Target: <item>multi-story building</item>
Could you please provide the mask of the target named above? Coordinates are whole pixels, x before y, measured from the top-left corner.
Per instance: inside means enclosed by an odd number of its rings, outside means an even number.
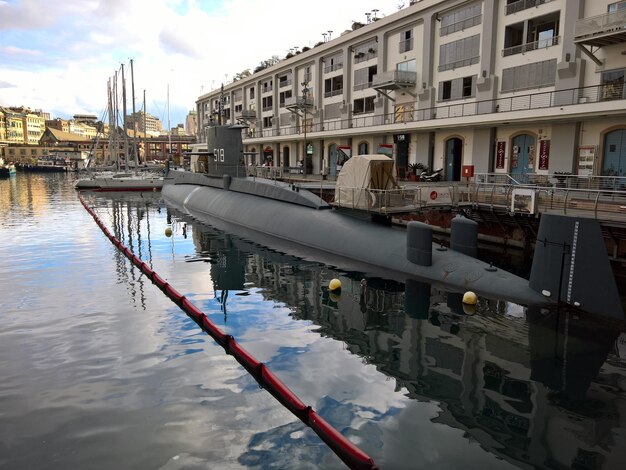
[[[193,136],[197,135],[197,113],[195,110],[191,110],[188,114],[186,118],[185,127],[185,131],[187,135],[193,135]]]
[[[25,116],[23,113],[17,112],[9,108],[4,108],[2,109],[4,116],[4,128],[5,142],[10,145],[15,144],[24,144],[25,140],[25,133],[26,129]]]
[[[455,181],[470,173],[500,173],[519,178],[565,172],[580,175],[626,175],[626,89],[626,0],[422,0],[386,17],[348,31],[338,37],[224,87],[198,97],[197,106],[199,141],[204,141],[203,128],[220,118],[225,123],[245,122],[244,141],[246,155],[273,159],[274,165],[293,166],[304,160],[306,172],[335,174],[344,159],[357,154],[383,153],[394,157],[400,177],[406,174],[409,163],[422,163],[432,168],[443,167],[446,180]]]
[[[159,136],[163,130],[161,120],[148,113],[144,113],[142,110],[137,112],[126,117],[126,126],[129,130],[135,128],[139,132],[144,132],[149,135],[154,136]]]

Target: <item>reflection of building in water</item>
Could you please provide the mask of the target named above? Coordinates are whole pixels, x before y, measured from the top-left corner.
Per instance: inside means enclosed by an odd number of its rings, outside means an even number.
[[[526,311],[526,319],[505,317],[506,302],[481,300],[476,316],[466,315],[457,295],[447,295],[425,284],[411,283],[404,285],[372,279],[363,284],[359,275],[341,275],[319,265],[279,253],[239,239],[203,229],[204,234],[197,239],[199,251],[220,252],[226,263],[223,267],[237,272],[225,274],[243,288],[243,279],[262,289],[264,297],[293,307],[295,318],[311,320],[320,326],[319,333],[344,342],[349,350],[397,381],[397,389],[406,388],[409,397],[422,401],[438,401],[442,410],[435,421],[460,429],[495,455],[515,464],[544,468],[620,468],[620,462],[626,461],[626,448],[619,441],[626,419],[625,399],[626,375],[623,366],[611,366],[606,358],[618,335],[618,329],[563,313]],[[334,277],[341,277],[342,295],[329,293],[326,285]]]

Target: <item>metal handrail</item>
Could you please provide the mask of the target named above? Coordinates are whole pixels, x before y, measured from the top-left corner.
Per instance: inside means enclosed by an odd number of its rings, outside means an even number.
[[[488,100],[475,101],[469,100],[462,103],[442,105],[428,108],[422,108],[404,112],[401,125],[405,126],[413,122],[427,121],[457,117],[464,117],[489,114],[498,114],[535,109],[558,108],[566,106],[587,104],[597,102],[626,99],[626,93],[606,93],[607,85],[595,85],[585,87],[526,94]],[[359,115],[337,120],[312,123],[310,133],[365,127],[373,127],[397,123],[395,112],[385,114],[377,114],[365,117]],[[297,125],[280,127],[280,135],[294,135],[300,132]],[[286,106],[301,105],[301,97],[285,99]],[[313,100],[309,97],[307,101],[307,106],[312,106]],[[268,137],[276,134],[263,133],[261,137]]]

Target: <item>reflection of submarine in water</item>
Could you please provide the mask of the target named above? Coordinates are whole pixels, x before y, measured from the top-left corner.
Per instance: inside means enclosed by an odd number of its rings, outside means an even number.
[[[358,276],[351,277],[269,249],[244,239],[226,234],[180,215],[193,225],[193,239],[200,258],[215,260],[210,272],[220,279],[215,288],[245,289],[244,281],[251,280],[264,294],[291,307],[295,318],[314,322],[320,335],[342,342],[350,352],[360,357],[396,382],[396,389],[414,400],[439,403],[440,412],[431,420],[460,429],[490,452],[511,463],[543,469],[548,461],[565,469],[583,454],[607,463],[594,468],[611,468],[620,455],[619,442],[612,437],[623,420],[619,388],[609,382],[624,380],[623,368],[601,372],[619,330],[615,322],[538,308],[526,309],[526,322],[502,319],[502,315],[461,315],[455,302],[450,302],[450,294],[444,294],[423,284],[402,287],[369,278],[364,300]],[[343,285],[341,295],[335,296],[325,288],[329,276],[340,277]],[[288,431],[278,428],[271,431],[279,442]],[[301,295],[306,285],[309,295]]]
[[[487,297],[504,298],[525,305],[542,305],[561,300],[593,312],[624,318],[608,259],[604,256],[608,270],[601,266],[602,258],[594,252],[585,256],[584,252],[589,244],[582,238],[587,231],[580,229],[588,223],[576,221],[574,247],[578,246],[578,256],[593,264],[576,271],[570,243],[547,240],[535,253],[536,266],[529,281],[492,266],[474,258],[476,250],[476,229],[474,221],[458,218],[453,226],[451,250],[437,249],[432,242],[432,230],[428,225],[411,222],[406,230],[381,226],[346,215],[336,210],[312,193],[284,183],[238,176],[243,151],[240,127],[216,126],[207,129],[207,148],[213,150],[192,163],[193,171],[169,170],[162,192],[167,201],[187,213],[216,227],[260,242],[270,247],[347,269],[375,272],[395,280],[418,279],[458,292],[470,290]],[[551,226],[541,231],[552,236],[552,227],[562,228],[571,225],[550,216]],[[608,290],[601,294],[585,285],[588,279],[606,285]],[[570,230],[559,234],[559,239],[570,237]],[[570,249],[567,257],[560,255],[566,252],[566,245]]]

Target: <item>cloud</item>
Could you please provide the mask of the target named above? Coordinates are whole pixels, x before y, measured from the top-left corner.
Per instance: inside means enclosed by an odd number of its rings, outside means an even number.
[[[0,54],[5,54],[10,55],[21,56],[25,55],[30,56],[39,56],[42,54],[41,51],[37,50],[26,49],[14,46],[0,46]]]
[[[253,69],[262,61],[275,55],[283,58],[293,46],[311,46],[323,40],[322,33],[333,29],[333,39],[351,26],[351,20],[365,21],[362,0],[316,0],[315,6],[302,0],[153,0],[18,0],[8,2],[0,0],[0,31],[4,30],[0,50],[0,77],[9,87],[0,87],[0,105],[23,104],[56,112],[62,117],[84,112],[99,114],[106,101],[106,82],[110,76],[131,58],[135,59],[135,86],[139,96],[143,89],[147,90],[149,112],[162,117],[169,85],[173,125],[183,121],[187,110],[193,109],[197,98],[246,69]],[[397,10],[398,0],[376,0],[381,13],[391,14]]]
[[[12,88],[16,87],[16,85],[5,81],[0,80],[0,89],[5,88]]]
[[[165,27],[159,36],[160,44],[164,47],[166,51],[173,53],[181,54],[190,58],[200,59],[201,55],[194,44],[186,39],[185,35],[181,34],[179,30],[174,30],[169,27]]]

